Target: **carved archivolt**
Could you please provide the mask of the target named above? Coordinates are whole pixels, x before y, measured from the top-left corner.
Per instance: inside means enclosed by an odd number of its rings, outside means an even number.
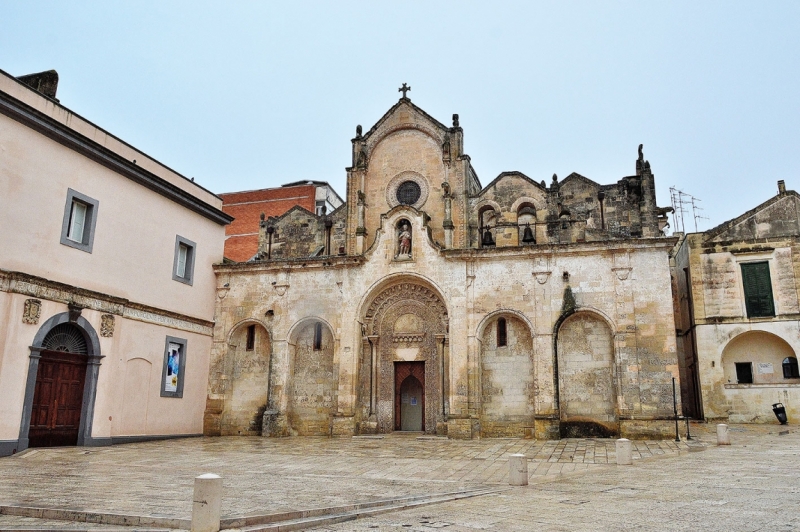
[[[446,328],[447,318],[447,309],[437,294],[429,288],[415,283],[400,283],[387,288],[372,301],[365,315],[365,324],[369,335],[379,335],[380,322],[387,309],[401,302],[414,302],[422,305],[430,312],[441,320],[441,326]]]

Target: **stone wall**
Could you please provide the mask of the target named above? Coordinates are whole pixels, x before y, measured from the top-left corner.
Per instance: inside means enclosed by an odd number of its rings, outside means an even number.
[[[332,415],[336,412],[336,384],[338,372],[334,370],[334,338],[327,326],[316,321],[303,322],[296,334],[290,349],[293,356],[293,365],[290,383],[289,410],[288,420],[293,433],[301,435],[329,435]],[[318,349],[315,348],[315,330],[318,323],[321,329],[321,342]]]
[[[485,327],[481,340],[481,408],[481,433],[486,436],[506,436],[521,437],[531,432],[534,426],[534,406],[537,393],[534,375],[534,354],[530,329],[526,323],[512,315],[501,314]],[[506,346],[498,346],[498,321],[501,318],[506,320]]]

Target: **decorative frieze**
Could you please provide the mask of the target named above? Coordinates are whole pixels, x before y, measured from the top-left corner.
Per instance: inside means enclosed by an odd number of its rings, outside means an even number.
[[[100,333],[102,337],[113,337],[115,322],[115,317],[110,314],[103,314],[101,317],[101,331]]]
[[[22,322],[26,324],[30,324],[34,325],[38,324],[41,312],[41,301],[37,299],[27,299],[24,303]]]
[[[41,313],[41,300],[47,300],[69,305],[73,312],[79,309],[93,310],[105,313],[111,317],[120,316],[130,319],[166,326],[177,329],[212,336],[213,322],[199,319],[132,302],[126,299],[116,297],[106,294],[64,284],[20,272],[0,270],[0,290],[37,298],[26,300],[23,312],[23,323],[37,324]],[[109,335],[113,335],[113,324]]]

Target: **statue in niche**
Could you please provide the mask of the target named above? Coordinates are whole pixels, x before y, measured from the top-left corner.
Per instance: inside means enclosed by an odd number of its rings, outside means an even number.
[[[410,256],[412,234],[409,226],[407,222],[403,222],[400,228],[398,238],[399,247],[398,250],[398,257],[406,257]]]

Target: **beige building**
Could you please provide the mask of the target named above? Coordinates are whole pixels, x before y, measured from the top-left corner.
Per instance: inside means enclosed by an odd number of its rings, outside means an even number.
[[[58,75],[53,71],[18,79],[0,72],[0,283],[0,455],[8,455],[31,446],[72,445],[103,445],[146,438],[199,434],[202,430],[216,292],[216,279],[211,266],[222,261],[225,225],[232,219],[221,211],[221,199],[59,104],[55,98]]]
[[[798,264],[800,229],[800,197],[795,191],[786,191],[784,181],[778,181],[778,195],[740,216],[704,233],[689,234],[681,238],[674,251],[674,270],[678,339],[686,414],[693,417],[734,422],[776,422],[771,408],[774,403],[784,403],[790,420],[800,417],[800,376],[796,354],[800,348],[800,268]]]
[[[414,431],[460,438],[534,435],[539,438],[586,435],[647,437],[673,434],[673,378],[679,377],[668,255],[677,240],[662,235],[667,212],[656,205],[653,173],[640,148],[634,174],[604,186],[576,173],[546,185],[518,172],[505,172],[483,187],[463,147],[464,134],[456,114],[449,128],[403,97],[365,134],[359,125],[352,141],[352,166],[347,169],[346,204],[325,216],[299,209],[261,220],[260,253],[248,262],[215,265],[217,301],[204,431],[208,434],[343,435]]]

